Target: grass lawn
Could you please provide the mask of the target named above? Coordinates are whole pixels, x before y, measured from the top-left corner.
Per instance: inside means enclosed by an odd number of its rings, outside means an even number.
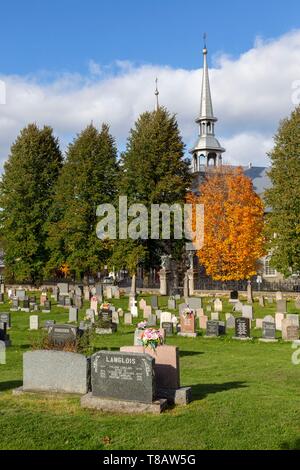
[[[40,333],[28,331],[30,313],[12,312],[12,328],[9,332],[14,345],[7,350],[7,365],[0,365],[0,426],[1,432],[0,449],[92,449],[96,450],[129,449],[159,450],[164,449],[300,449],[300,366],[292,365],[291,358],[293,351],[291,344],[282,342],[267,344],[258,342],[256,338],[261,336],[261,330],[252,330],[253,341],[241,342],[231,339],[233,332],[222,338],[206,339],[201,335],[197,338],[168,338],[168,343],[180,347],[181,384],[192,386],[193,402],[187,406],[178,406],[158,416],[146,415],[118,415],[80,409],[78,396],[55,397],[38,395],[22,396],[12,396],[12,389],[22,384],[22,354],[30,348],[32,338]],[[134,327],[120,325],[117,333],[112,336],[98,336],[96,349],[113,348],[133,344]],[[50,314],[40,313],[40,320],[53,319],[58,323],[68,322],[68,310],[54,306]],[[254,309],[256,319],[275,312],[275,305],[267,305],[264,310],[256,303]],[[128,298],[111,301],[117,306],[127,307]],[[0,306],[0,311],[10,311],[7,303]],[[167,298],[159,298],[160,306],[167,305]],[[225,302],[224,314],[231,311],[231,306]],[[296,312],[293,302],[289,302],[289,312]],[[81,320],[84,315],[84,308],[80,313]]]

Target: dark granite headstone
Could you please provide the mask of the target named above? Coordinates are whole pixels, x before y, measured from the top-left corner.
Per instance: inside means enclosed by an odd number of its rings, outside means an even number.
[[[65,305],[65,296],[61,295],[59,295],[58,298],[58,305],[63,306]]]
[[[92,394],[94,396],[129,401],[135,401],[145,403],[152,403],[155,397],[155,388],[154,367],[155,361],[150,355],[146,354],[118,352],[99,351],[92,356],[91,361],[91,372]]]
[[[218,321],[207,321],[206,326],[206,336],[210,337],[219,336],[219,325]]]
[[[47,300],[47,302],[46,300],[43,307],[43,311],[46,312],[50,312],[51,310],[51,301]]]
[[[27,309],[29,309],[29,300],[23,300],[22,304],[22,308]]]
[[[173,323],[171,322],[162,322],[161,328],[165,330],[165,336],[172,336],[173,334]]]
[[[2,293],[0,293],[0,303],[4,303],[4,294]]]
[[[235,291],[231,291],[230,294],[230,299],[233,300],[238,300],[239,295],[238,292],[239,291],[233,290]]]
[[[238,338],[249,338],[250,336],[250,319],[246,317],[240,317],[235,319],[235,336]]]
[[[276,337],[276,324],[273,322],[267,322],[263,321],[262,324],[262,338],[265,339],[269,339],[274,340]]]
[[[12,306],[11,310],[16,311],[19,309],[19,299],[17,298],[13,298],[12,301]]]
[[[68,325],[61,324],[57,325],[54,325],[49,329],[48,334],[49,339],[54,345],[55,346],[61,346],[68,343],[75,343],[78,333],[78,328],[74,326]]]
[[[0,322],[0,341],[3,341],[7,347],[11,345],[10,337],[7,333],[7,326],[6,322]]]

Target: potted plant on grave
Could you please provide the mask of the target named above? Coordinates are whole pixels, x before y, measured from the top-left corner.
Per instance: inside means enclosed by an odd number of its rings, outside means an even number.
[[[146,328],[146,329],[142,331],[141,338],[142,344],[145,348],[149,347],[155,352],[158,346],[163,344],[163,337],[160,331],[156,329],[150,328]]]

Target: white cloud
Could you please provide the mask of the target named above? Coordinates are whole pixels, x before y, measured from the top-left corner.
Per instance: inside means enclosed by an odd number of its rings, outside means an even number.
[[[188,149],[196,138],[197,128],[194,121],[199,109],[201,82],[201,71],[180,69],[151,65],[136,66],[128,61],[118,61],[108,66],[103,66],[91,60],[89,64],[89,74],[85,76],[65,74],[53,78],[46,83],[40,77],[0,76],[6,86],[6,105],[0,104],[0,159],[2,163],[7,158],[10,146],[22,128],[30,122],[52,125],[64,146],[78,132],[93,120],[98,125],[104,121],[109,123],[120,147],[124,146],[128,132],[134,121],[142,111],[153,109],[155,104],[154,94],[155,78],[159,77],[160,102],[176,114]],[[246,164],[250,161],[257,165],[263,165],[267,163],[266,151],[272,147],[272,137],[278,126],[279,120],[288,114],[294,106],[293,97],[300,95],[294,88],[300,78],[300,31],[293,31],[276,40],[266,41],[257,38],[253,48],[234,60],[226,55],[218,56],[210,73],[214,110],[219,120],[216,127],[217,136],[227,151],[224,157],[227,162]]]

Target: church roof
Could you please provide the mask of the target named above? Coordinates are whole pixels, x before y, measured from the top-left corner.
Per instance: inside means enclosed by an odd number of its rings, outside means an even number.
[[[270,169],[268,167],[264,167],[252,166],[253,167],[248,167],[244,168],[244,171],[245,175],[251,179],[254,187],[255,192],[259,195],[262,196],[266,189],[269,189],[271,186],[271,181],[267,173]]]

